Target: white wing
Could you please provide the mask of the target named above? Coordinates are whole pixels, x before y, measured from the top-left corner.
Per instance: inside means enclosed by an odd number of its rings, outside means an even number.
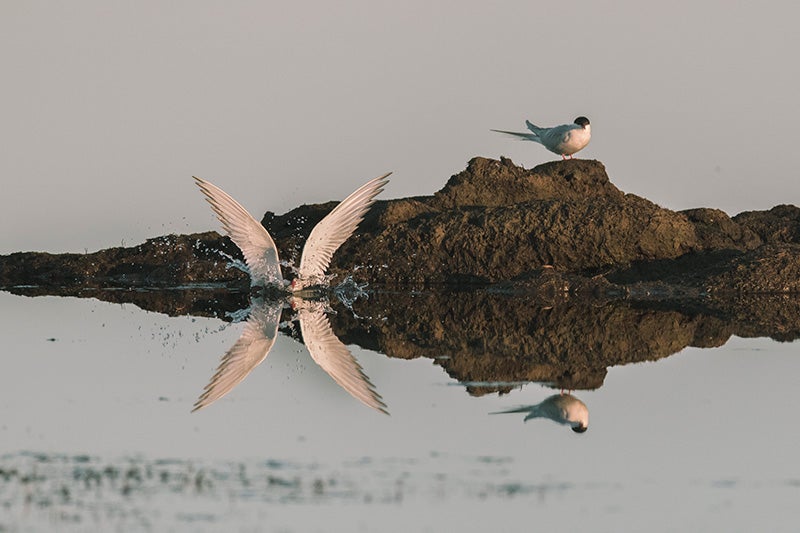
[[[334,334],[327,317],[321,310],[313,311],[301,310],[299,314],[300,327],[304,342],[313,360],[343,388],[352,396],[366,405],[383,413],[387,414],[386,405],[372,384],[364,373],[362,368],[350,351]]]
[[[281,283],[283,279],[281,274],[277,249],[273,240],[264,227],[250,215],[248,211],[229,195],[214,185],[200,178],[194,177],[198,185],[229,236],[242,252],[251,275],[251,285],[260,284],[266,282],[272,284]]]
[[[321,282],[335,252],[352,234],[363,219],[367,211],[388,181],[388,176],[392,173],[387,173],[368,182],[345,199],[314,227],[304,246],[298,273],[301,280],[307,280],[303,285],[308,285]]]
[[[581,126],[576,124],[567,124],[544,129],[541,134],[542,144],[552,151],[557,151],[557,147],[568,139],[570,132],[577,129],[581,129]]]
[[[209,405],[224,396],[243,380],[266,358],[276,339],[283,302],[277,301],[254,306],[241,335],[236,342],[223,357],[215,373],[194,405],[193,412]]]

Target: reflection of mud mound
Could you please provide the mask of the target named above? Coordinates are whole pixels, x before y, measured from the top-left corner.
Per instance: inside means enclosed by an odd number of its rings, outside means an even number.
[[[153,289],[112,289],[78,288],[50,289],[38,287],[20,287],[8,290],[12,293],[24,296],[41,296],[48,295],[83,298],[94,298],[98,300],[115,303],[130,303],[144,310],[161,313],[170,316],[193,316],[214,317],[228,320],[227,314],[249,306],[249,293],[245,291],[233,291],[227,288],[196,288],[151,290]]]
[[[354,312],[368,319],[356,320],[345,310],[331,318],[337,334],[342,340],[398,358],[428,357],[445,369],[450,376],[462,383],[509,383],[531,381],[552,383],[555,387],[571,389],[591,389],[601,386],[608,367],[642,361],[656,360],[678,352],[689,346],[704,348],[721,346],[733,335],[744,337],[771,337],[782,342],[800,338],[800,299],[778,296],[664,302],[660,301],[624,301],[570,300],[548,308],[532,298],[509,295],[465,293],[376,294],[354,306]],[[512,390],[512,386],[470,386],[470,394]]]
[[[724,298],[714,297],[710,303],[716,313],[728,323],[736,336],[749,338],[768,337],[781,342],[791,342],[800,339],[800,297],[776,294],[759,296],[747,295],[741,295],[730,298]]]
[[[355,305],[354,312],[370,319],[355,321],[345,310],[332,317],[336,333],[345,343],[353,343],[400,358],[429,357],[460,382],[549,382],[558,387],[573,389],[592,389],[601,386],[608,367],[635,362],[654,360],[673,354],[688,346],[715,346],[723,344],[732,333],[731,325],[716,317],[700,314],[685,314],[675,310],[650,308],[621,302],[595,306],[590,302],[544,308],[530,298],[481,293],[377,294]],[[497,390],[508,391],[512,386],[476,387],[469,391],[475,395]]]
[[[723,345],[732,334],[742,337],[770,337],[781,342],[800,339],[800,298],[786,295],[725,297],[717,295],[697,299],[663,300],[659,294],[650,300],[643,292],[638,299],[568,298],[554,290],[555,297],[546,299],[510,292],[467,291],[463,292],[428,291],[420,293],[398,292],[378,292],[354,302],[353,313],[337,301],[333,305],[337,313],[329,316],[335,334],[346,344],[353,344],[397,358],[410,359],[426,356],[461,383],[467,384],[470,394],[511,391],[515,383],[533,381],[570,389],[591,389],[601,386],[609,366],[661,359],[690,346],[706,348]],[[249,306],[249,292],[216,289],[138,290],[109,290],[93,289],[58,291],[22,287],[13,291],[32,296],[44,294],[95,298],[116,303],[130,302],[144,309],[171,315],[215,316],[228,321],[231,313]],[[292,311],[287,307],[281,320],[292,320]],[[283,333],[300,336],[286,328]],[[554,276],[561,283],[565,278]]]

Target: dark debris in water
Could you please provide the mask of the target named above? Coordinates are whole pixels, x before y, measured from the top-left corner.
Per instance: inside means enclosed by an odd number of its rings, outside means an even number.
[[[143,527],[161,529],[189,523],[227,523],[245,516],[259,516],[265,505],[337,503],[366,504],[397,504],[411,500],[438,501],[523,497],[549,490],[567,490],[571,487],[550,484],[532,485],[512,477],[513,460],[506,457],[459,457],[437,454],[427,460],[365,457],[335,465],[293,463],[272,459],[251,462],[129,458],[106,461],[96,457],[22,453],[4,455],[0,460],[0,506],[19,520],[52,526],[53,516],[57,527],[79,524],[83,527],[135,529]]]

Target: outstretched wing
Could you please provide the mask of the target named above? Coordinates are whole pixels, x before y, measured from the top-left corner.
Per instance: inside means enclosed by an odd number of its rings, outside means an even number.
[[[194,177],[198,185],[229,236],[242,252],[251,275],[251,284],[264,283],[279,283],[283,280],[280,269],[277,249],[273,240],[267,231],[258,221],[254,219],[244,207],[222,190],[214,185],[202,179]]]
[[[254,307],[239,338],[223,357],[215,373],[194,405],[192,411],[196,411],[211,404],[224,396],[243,380],[266,358],[276,339],[280,318],[282,303],[278,301],[259,305]]]
[[[514,132],[502,130],[496,130],[492,129],[491,131],[513,136],[520,139],[533,141],[535,142],[542,143],[538,135],[534,133],[524,133]]]
[[[363,219],[367,211],[387,183],[391,172],[382,176],[372,179],[345,199],[314,227],[304,246],[298,273],[301,280],[309,280],[313,283],[321,282],[335,252],[352,234]]]
[[[362,368],[346,346],[336,337],[331,328],[328,318],[322,310],[310,311],[300,311],[300,326],[304,342],[313,360],[343,388],[352,396],[366,405],[387,415],[386,405],[368,378],[364,373]]]

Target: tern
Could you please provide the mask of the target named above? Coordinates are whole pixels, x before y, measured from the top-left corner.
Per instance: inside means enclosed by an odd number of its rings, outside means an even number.
[[[291,292],[298,292],[308,287],[325,283],[325,273],[335,252],[353,233],[380,192],[387,183],[390,172],[369,181],[346,198],[314,227],[304,245],[297,277],[289,285]],[[266,229],[240,204],[224,191],[211,183],[200,178],[194,177],[227,234],[242,252],[251,277],[251,286],[275,286],[286,289],[287,283],[282,277],[277,247]]]
[[[308,301],[291,296],[291,305],[296,310],[304,343],[312,358],[333,380],[353,397],[377,411],[388,414],[387,407],[358,362],[347,347],[336,337],[332,330],[322,302]],[[266,358],[273,346],[277,336],[284,300],[269,300],[255,298],[251,301],[250,312],[244,328],[239,338],[223,357],[216,371],[193,407],[193,412],[208,406],[226,395],[247,377]]]
[[[516,137],[520,139],[533,141],[543,145],[547,150],[562,156],[562,159],[573,159],[572,155],[587,146],[591,138],[591,127],[588,118],[582,116],[575,119],[573,124],[566,124],[548,128],[539,127],[526,120],[526,125],[531,133],[521,133],[502,130],[490,130]]]
[[[524,419],[525,423],[532,418],[547,418],[561,424],[570,426],[575,433],[584,433],[588,428],[588,408],[581,400],[569,394],[557,394],[547,398],[538,404],[519,407],[489,414],[500,414],[529,412]]]
[[[388,414],[385,404],[350,351],[333,333],[322,303],[301,299],[305,288],[325,283],[325,273],[336,250],[350,237],[388,181],[389,173],[371,180],[355,191],[339,204],[313,228],[303,248],[298,275],[289,285],[282,277],[277,247],[266,229],[239,203],[218,187],[200,178],[194,178],[230,238],[241,250],[251,277],[251,286],[271,286],[283,290],[288,287],[292,294],[290,304],[296,311],[305,344],[313,360],[351,395],[373,409]],[[223,357],[215,373],[194,406],[192,411],[197,411],[223,397],[248,376],[268,355],[276,340],[284,299],[267,300],[261,297],[253,297],[247,322],[239,338]]]

